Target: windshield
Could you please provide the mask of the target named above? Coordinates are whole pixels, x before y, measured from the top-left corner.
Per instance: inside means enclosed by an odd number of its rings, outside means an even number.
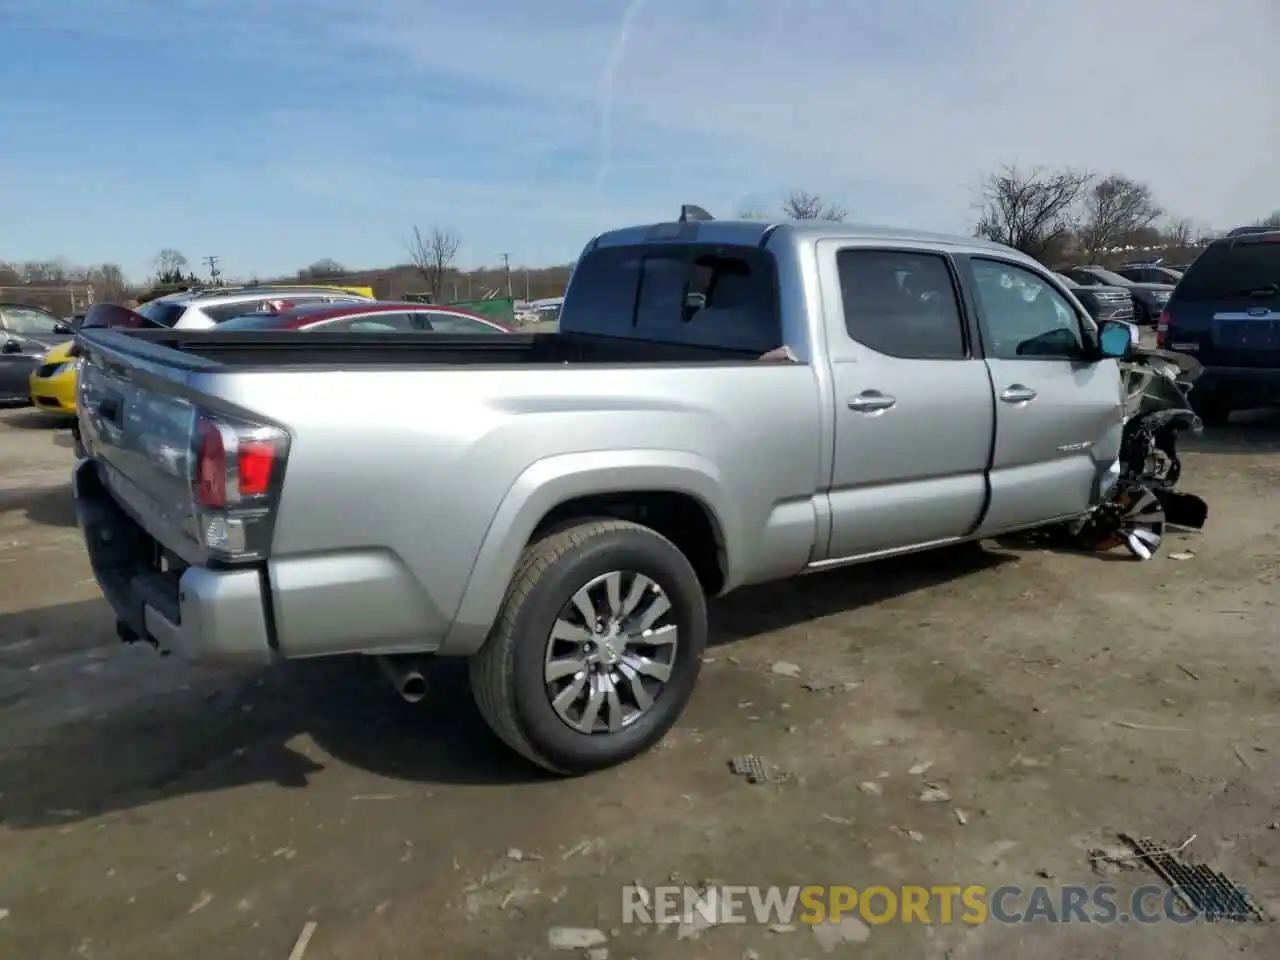
[[[1088,271],[1091,276],[1106,284],[1114,286],[1128,286],[1131,281],[1109,270],[1095,268]]]
[[[5,326],[10,333],[22,336],[34,336],[49,335],[58,332],[56,328],[62,321],[40,310],[28,307],[4,307],[0,309],[3,314]]]
[[[1280,242],[1248,241],[1232,244],[1212,244],[1189,268],[1177,289],[1177,298],[1186,301],[1251,298],[1264,302],[1276,302],[1280,293]]]

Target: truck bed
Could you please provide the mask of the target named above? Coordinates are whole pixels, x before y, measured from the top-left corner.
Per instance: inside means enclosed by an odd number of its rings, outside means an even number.
[[[530,333],[499,336],[433,333],[390,334],[281,331],[183,331],[149,329],[100,331],[87,334],[91,343],[102,336],[102,342],[142,357],[162,358],[167,366],[208,372],[214,367],[243,369],[342,368],[357,366],[479,366],[512,365],[717,363],[754,361],[759,356],[753,352],[580,334]]]

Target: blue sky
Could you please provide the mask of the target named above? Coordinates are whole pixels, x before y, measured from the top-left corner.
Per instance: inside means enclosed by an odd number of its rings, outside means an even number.
[[[565,262],[601,228],[668,218],[686,201],[722,216],[747,207],[775,207],[786,190],[801,186],[846,206],[856,220],[968,232],[981,174],[1002,162],[1079,165],[1148,180],[1170,212],[1219,228],[1251,221],[1280,206],[1280,99],[1273,76],[1280,7],[1274,0],[1171,4],[1165,0],[952,0],[469,0],[465,4],[424,0],[0,0],[0,261],[64,257],[75,263],[117,261],[133,278],[145,276],[158,249],[175,246],[193,260],[217,253],[228,276],[286,272],[328,256],[354,268],[401,261],[411,227],[446,226],[461,235],[460,264]]]

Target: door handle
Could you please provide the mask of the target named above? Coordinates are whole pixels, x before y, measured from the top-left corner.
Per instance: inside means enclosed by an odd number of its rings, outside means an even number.
[[[849,410],[865,413],[874,413],[889,409],[896,405],[896,398],[873,390],[868,390],[857,396],[849,399],[847,403]]]
[[[1007,388],[1000,394],[1000,398],[1003,402],[1010,403],[1021,403],[1033,401],[1037,396],[1037,392],[1021,384],[1014,384]]]

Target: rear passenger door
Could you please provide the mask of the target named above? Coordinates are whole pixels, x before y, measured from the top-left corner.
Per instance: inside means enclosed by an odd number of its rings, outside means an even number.
[[[986,500],[986,474],[994,432],[993,402],[987,369],[974,351],[974,333],[959,295],[958,278],[950,257],[935,251],[904,246],[864,247],[830,239],[818,247],[836,408],[833,465],[830,487],[832,526],[828,556],[833,561],[964,537],[978,525]]]
[[[984,535],[1084,513],[1095,501],[1099,483],[1118,455],[1122,412],[1119,371],[1115,360],[1087,361],[1086,341],[1094,336],[1093,320],[1076,309],[1043,272],[996,257],[972,257],[962,259],[979,318],[986,357],[996,397],[996,427],[991,469],[991,502],[981,529]]]

